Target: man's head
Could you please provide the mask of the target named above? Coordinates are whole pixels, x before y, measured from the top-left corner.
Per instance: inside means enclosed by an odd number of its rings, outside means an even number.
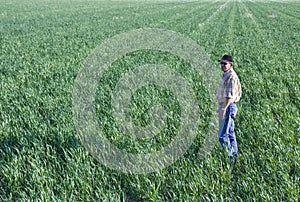
[[[221,65],[222,70],[225,72],[226,72],[231,69],[233,68],[233,63],[234,61],[231,55],[225,54],[219,61]]]

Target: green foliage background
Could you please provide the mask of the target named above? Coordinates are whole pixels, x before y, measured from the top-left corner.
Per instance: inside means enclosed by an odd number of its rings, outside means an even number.
[[[299,2],[261,1],[129,1],[98,1],[68,0],[58,1],[42,0],[6,1],[0,0],[0,179],[0,201],[7,201],[136,201],[297,201],[300,175],[300,92],[299,59],[300,29]],[[105,167],[95,160],[85,149],[76,133],[72,115],[72,93],[74,81],[85,59],[93,49],[107,39],[117,34],[139,28],[159,28],[173,30],[193,39],[209,54],[218,67],[217,60],[225,53],[231,53],[236,61],[235,68],[240,77],[243,87],[243,96],[238,105],[239,109],[236,121],[240,155],[238,163],[234,166],[230,164],[223,151],[216,145],[210,156],[202,160],[198,159],[197,152],[201,144],[202,136],[207,130],[207,118],[209,114],[209,101],[204,99],[199,102],[204,114],[199,114],[203,119],[199,132],[199,136],[187,154],[171,166],[158,173],[139,175],[126,175]],[[195,89],[199,90],[199,98],[207,95],[200,78],[195,78]],[[143,57],[147,61],[161,61],[160,54],[148,53]],[[168,63],[176,65],[181,62],[172,57]],[[135,59],[129,56],[123,59],[128,64]],[[112,142],[117,144],[118,136],[110,136]],[[164,144],[162,136],[153,142]],[[178,110],[175,105],[169,105],[165,108]],[[142,149],[147,150],[147,143],[141,143]],[[173,118],[173,123],[177,124],[176,113]],[[137,152],[141,148],[129,148]],[[101,111],[97,111],[99,116],[101,124]],[[156,95],[158,97],[168,92],[164,92]]]

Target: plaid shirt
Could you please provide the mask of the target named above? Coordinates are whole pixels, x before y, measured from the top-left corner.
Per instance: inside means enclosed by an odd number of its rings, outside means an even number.
[[[240,99],[242,93],[241,86],[239,79],[237,75],[233,69],[232,69],[227,72],[224,73],[223,76],[222,80],[220,82],[216,97],[219,104],[220,104],[226,101],[227,98],[230,98],[234,100],[234,102],[238,102]]]

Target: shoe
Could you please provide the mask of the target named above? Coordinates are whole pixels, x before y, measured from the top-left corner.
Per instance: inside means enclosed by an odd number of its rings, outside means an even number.
[[[230,155],[230,159],[233,164],[235,164],[237,162],[238,158],[238,155],[235,151],[231,157]]]

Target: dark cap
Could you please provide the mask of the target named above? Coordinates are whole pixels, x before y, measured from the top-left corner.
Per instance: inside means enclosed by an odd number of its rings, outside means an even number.
[[[234,61],[231,55],[226,54],[224,55],[223,56],[219,61],[220,62],[234,62]]]

